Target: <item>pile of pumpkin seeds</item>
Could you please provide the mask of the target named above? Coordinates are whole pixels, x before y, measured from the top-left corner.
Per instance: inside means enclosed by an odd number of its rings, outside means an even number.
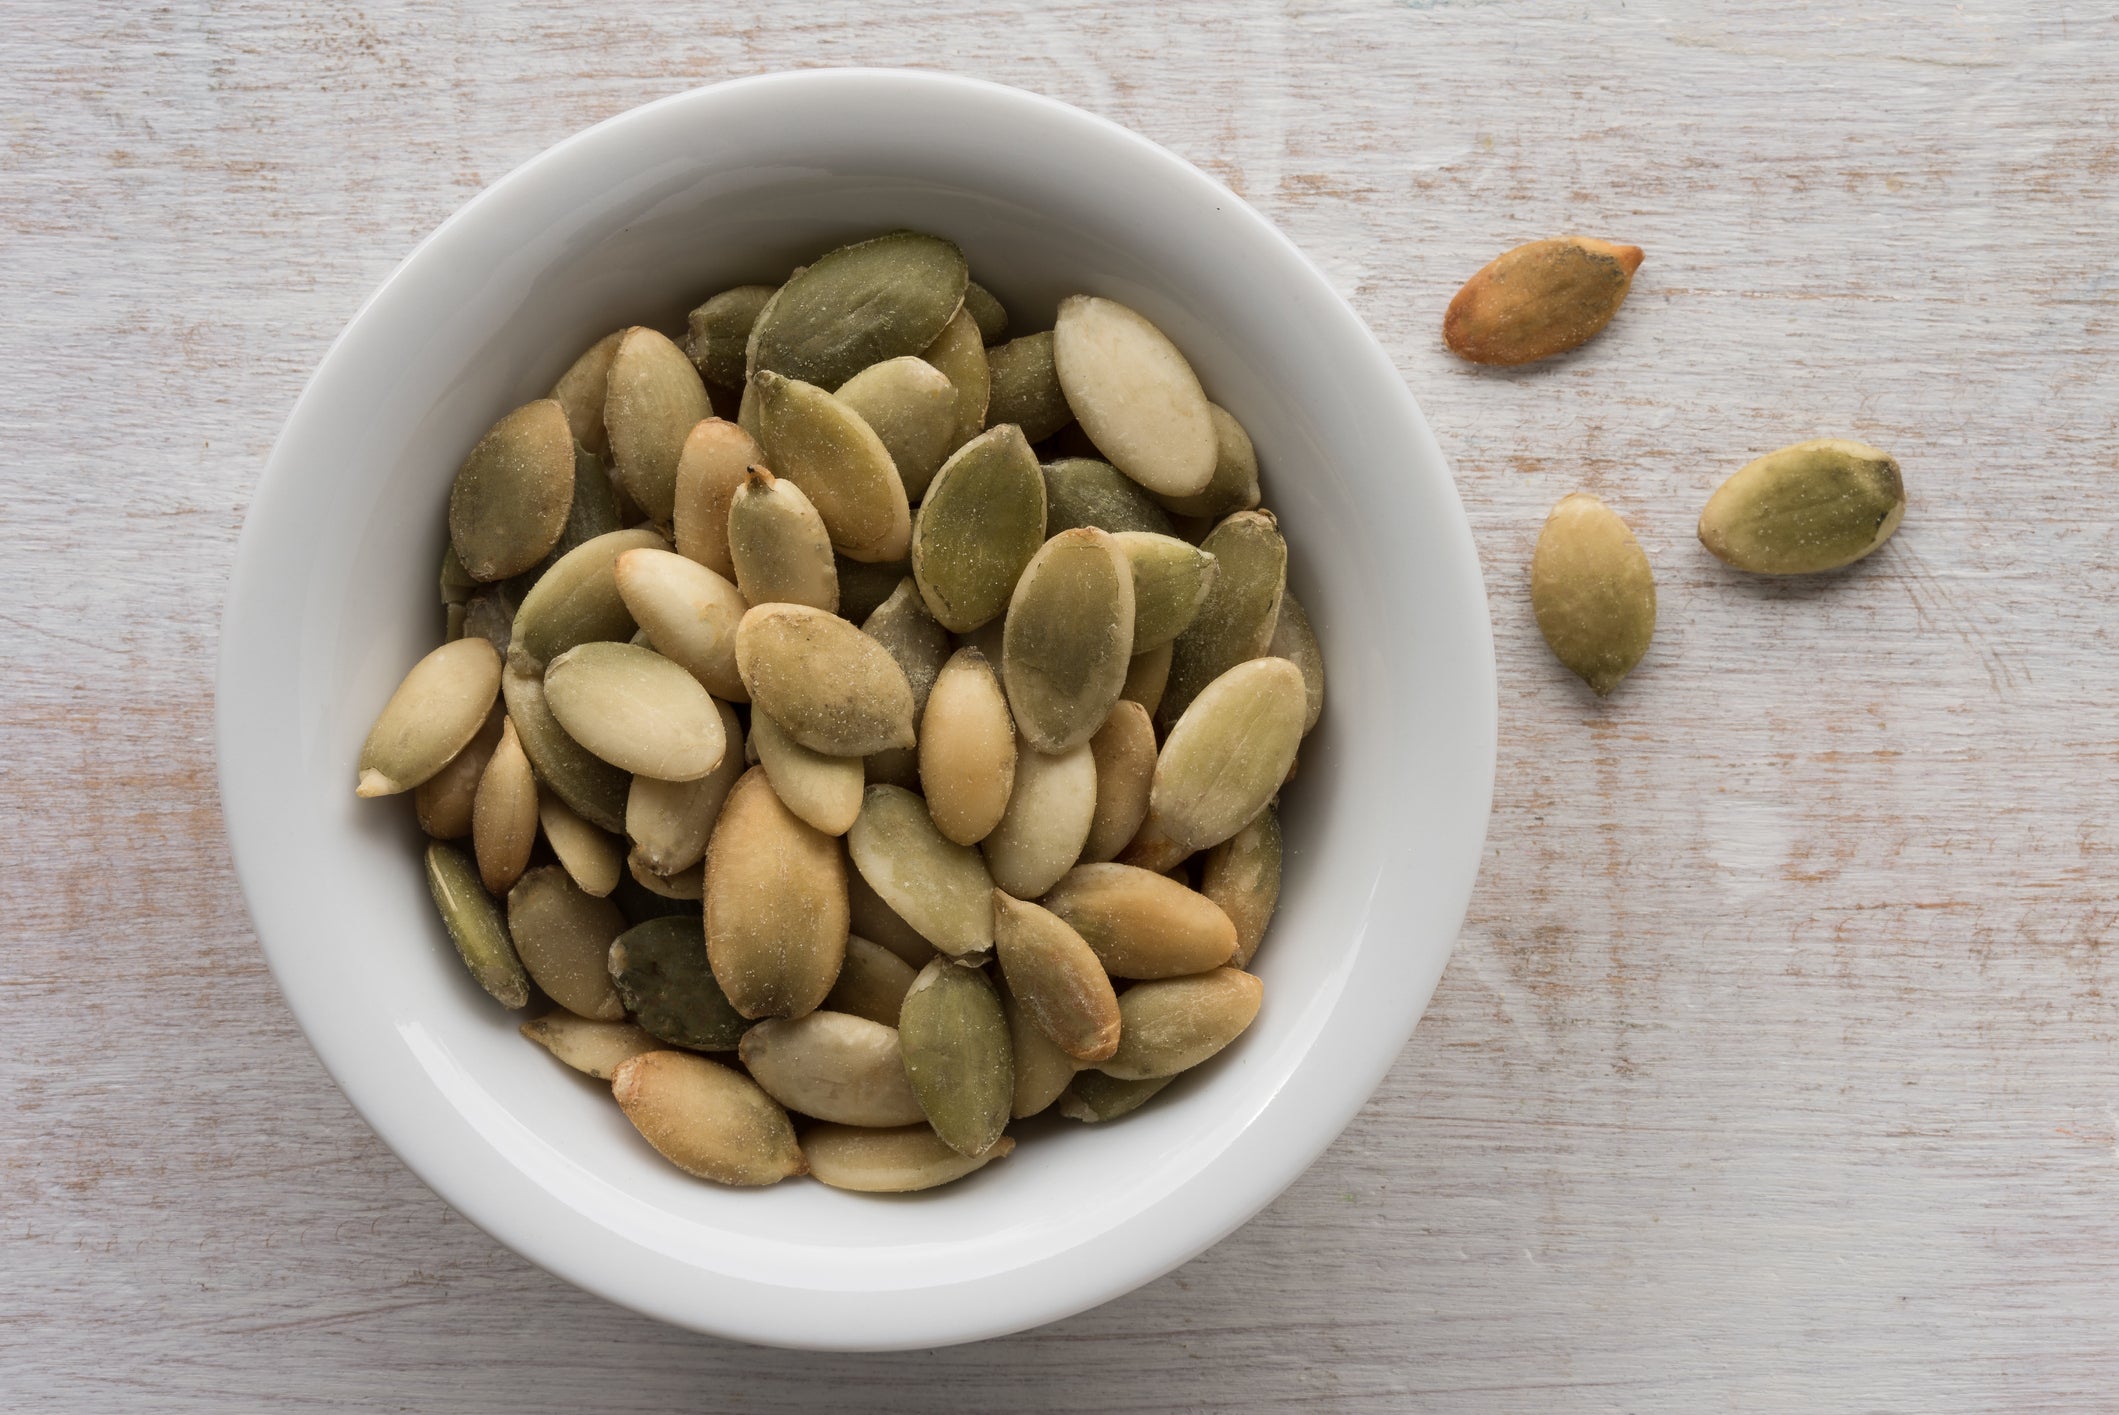
[[[415,665],[383,709],[359,756],[359,795],[410,794],[424,831],[430,892],[466,967],[502,1006],[542,1010],[520,1030],[568,1066],[605,1081],[646,1142],[689,1173],[731,1185],[767,1184],[804,1172],[846,1190],[905,1191],[949,1183],[1010,1152],[1009,1123],[1050,1110],[1087,1123],[1122,1117],[1231,1043],[1258,1014],[1263,985],[1248,969],[1275,910],[1283,858],[1275,800],[1323,706],[1322,654],[1302,607],[1287,591],[1287,546],[1262,497],[1253,443],[1164,334],[1134,309],[1089,295],[1062,301],[1053,329],[1007,339],[1008,316],[946,239],[898,231],[826,253],[779,284],[726,289],[693,310],[683,339],[632,326],[594,343],[543,398],[506,414],[471,450],[454,479],[440,582],[447,641]]]

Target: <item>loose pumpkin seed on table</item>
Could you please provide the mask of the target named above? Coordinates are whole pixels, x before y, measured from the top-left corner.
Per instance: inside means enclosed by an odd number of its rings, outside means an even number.
[[[1601,697],[1611,693],[1648,651],[1655,627],[1656,597],[1652,571],[1644,551],[1622,519],[1597,497],[1576,492],[1555,505],[1540,534],[1532,563],[1531,602],[1539,628],[1556,658]]]
[[[1738,569],[1767,574],[1805,574],[1839,569],[1873,552],[1895,533],[1904,516],[1906,499],[1899,463],[1887,453],[1866,444],[1841,439],[1820,439],[1781,449],[1744,466],[1717,490],[1700,516],[1698,538],[1717,558]]]
[[[1572,350],[1590,340],[1612,320],[1630,289],[1631,279],[1644,258],[1641,248],[1581,237],[1535,241],[1506,251],[1470,278],[1452,300],[1445,314],[1443,333],[1448,348],[1469,362],[1505,366],[1519,365]]]

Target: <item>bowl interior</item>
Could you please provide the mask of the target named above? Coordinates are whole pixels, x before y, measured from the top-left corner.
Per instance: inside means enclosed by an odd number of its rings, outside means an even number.
[[[1408,1034],[1447,958],[1475,870],[1491,783],[1494,694],[1483,590],[1446,466],[1388,359],[1322,279],[1248,207],[1158,148],[1077,111],[1006,89],[928,75],[826,72],[724,85],[634,111],[546,153],[478,198],[415,253],[361,314],[316,374],[274,455],[245,530],[225,628],[221,726],[225,807],[242,879],[274,970],[327,1065],[380,1134],[453,1204],[529,1257],[616,1300],[705,1330],[789,1344],[875,1347],[961,1340],[1063,1315],[1151,1278],[1240,1224],[1306,1165],[1361,1104]],[[1291,582],[1312,616],[1330,667],[1328,707],[1283,801],[1289,857],[1280,911],[1257,962],[1267,1001],[1254,1029],[1213,1065],[1122,1124],[1033,1123],[1015,1156],[949,1189],[896,1199],[849,1195],[809,1182],[732,1192],[682,1176],[641,1143],[599,1084],[567,1071],[522,1038],[457,963],[427,899],[408,805],[353,799],[353,758],[376,709],[442,629],[435,585],[448,483],[462,455],[498,414],[542,394],[582,347],[626,323],[678,330],[689,306],[728,284],[768,280],[841,241],[905,225],[955,239],[1022,332],[1049,327],[1059,298],[1083,290],[1134,304],[1164,328],[1252,435],[1291,550]]]

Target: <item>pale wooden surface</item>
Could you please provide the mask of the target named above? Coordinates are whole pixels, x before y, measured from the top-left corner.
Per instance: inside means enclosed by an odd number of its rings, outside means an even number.
[[[2108,5],[1694,4],[869,5],[117,6],[19,0],[0,19],[0,382],[5,876],[0,875],[0,1405],[88,1409],[827,1410],[2085,1410],[2119,1400],[2119,888],[2114,888],[2115,474],[2119,474],[2119,25]],[[1132,125],[1226,179],[1284,227],[1344,288],[1395,356],[1454,460],[1488,573],[1502,678],[1502,752],[1488,861],[1458,956],[1400,1065],[1340,1143],[1260,1219],[1179,1273],[1100,1310],[1010,1340],[930,1354],[827,1358],[739,1348],[657,1326],[545,1277],[455,1217],[369,1134],[312,1059],[265,972],[224,855],[212,775],[210,673],[236,529],[272,437],[325,345],[405,250],[483,183],[582,125],[680,87],[780,66],[856,62],[944,66],[1037,88]],[[1690,537],[1705,493],[1756,452],[1825,432],[1875,440],[1903,458],[1914,508],[1890,549],[1837,579],[1760,585],[1717,568]],[[1658,568],[1664,617],[1652,657],[1613,702],[1597,706],[1544,657],[1524,600],[1527,555],[1546,507],[1585,486],[1632,518]],[[1455,284],[1509,243],[1570,229],[1640,242],[1650,253],[1628,309],[1584,357],[1498,377],[1451,363],[1435,333]]]

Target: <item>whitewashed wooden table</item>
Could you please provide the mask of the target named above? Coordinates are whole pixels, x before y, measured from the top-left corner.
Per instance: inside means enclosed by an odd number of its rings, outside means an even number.
[[[2108,5],[1412,3],[759,5],[103,5],[17,0],[0,19],[0,423],[8,453],[0,495],[0,842],[0,1405],[10,1409],[829,1410],[2089,1410],[2119,1403],[2119,535],[2119,18]],[[657,1326],[548,1278],[458,1219],[369,1134],[314,1061],[265,972],[224,853],[213,778],[211,665],[232,544],[270,442],[325,345],[408,247],[485,182],[586,123],[685,86],[786,66],[850,63],[937,65],[1035,88],[1127,123],[1221,177],[1277,221],[1340,285],[1392,352],[1453,458],[1487,571],[1503,687],[1500,771],[1486,867],[1455,962],[1401,1062],[1347,1134],[1280,1202],[1211,1253],[1127,1299],[1022,1337],[933,1353],[836,1358],[748,1349]],[[1902,458],[1914,507],[1890,548],[1840,577],[1767,585],[1719,569],[1690,534],[1706,492],[1756,452],[1824,433],[1876,441]],[[1650,255],[1618,323],[1582,357],[1513,375],[1458,366],[1438,347],[1439,312],[1458,281],[1510,243],[1569,230],[1639,242]],[[1602,494],[1640,529],[1662,586],[1656,648],[1612,702],[1597,705],[1544,656],[1525,602],[1526,559],[1546,507],[1578,487]]]

